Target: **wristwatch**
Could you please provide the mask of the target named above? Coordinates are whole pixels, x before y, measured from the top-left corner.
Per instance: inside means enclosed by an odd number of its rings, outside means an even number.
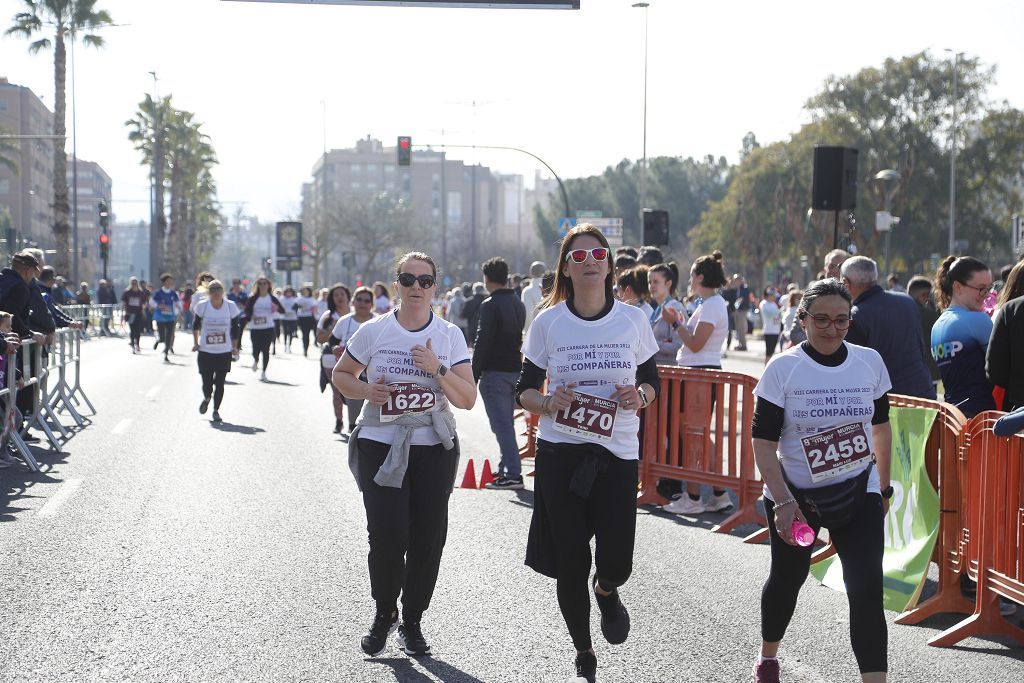
[[[435,378],[443,377],[447,373],[448,369],[444,364],[440,364],[437,370],[434,374]]]
[[[881,495],[884,499],[888,500],[892,498],[894,494],[894,489],[891,484],[881,491]]]
[[[638,387],[637,392],[641,400],[641,407],[645,409],[650,402],[647,395],[645,391],[642,387]]]

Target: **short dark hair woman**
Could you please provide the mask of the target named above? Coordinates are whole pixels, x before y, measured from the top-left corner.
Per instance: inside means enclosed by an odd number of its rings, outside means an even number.
[[[452,406],[466,410],[473,408],[477,394],[465,339],[460,329],[432,313],[431,304],[438,274],[431,256],[411,251],[397,262],[395,287],[398,293],[399,307],[363,323],[351,336],[331,379],[346,398],[368,400],[349,442],[349,463],[363,496],[369,535],[369,568],[371,593],[376,605],[376,616],[360,647],[372,657],[384,652],[388,635],[398,627],[398,642],[407,655],[428,655],[431,649],[421,631],[421,617],[428,608],[436,582],[447,531],[447,507],[460,457]],[[402,624],[398,625],[397,601],[402,596]],[[365,370],[368,381],[358,379]]]
[[[570,230],[562,242],[554,287],[530,327],[523,347],[524,365],[516,390],[519,404],[540,417],[536,456],[534,509],[525,561],[531,568],[556,580],[558,603],[576,650],[576,676],[594,683],[597,664],[591,641],[588,579],[591,567],[590,538],[596,537],[596,571],[592,583],[601,613],[602,632],[610,644],[625,642],[631,621],[617,591],[631,575],[635,531],[639,412],[655,399],[659,384],[654,356],[658,349],[648,318],[637,308],[614,300],[609,244],[595,226],[583,223]],[[541,393],[546,377],[548,393]]]
[[[757,465],[764,482],[764,498],[770,537],[771,569],[761,597],[761,648],[753,679],[763,683],[779,681],[778,649],[795,609],[798,594],[808,574],[813,545],[798,545],[792,532],[796,520],[808,524],[816,533],[825,526],[841,560],[850,607],[851,643],[864,681],[885,681],[887,668],[887,628],[883,610],[882,560],[883,554],[883,521],[893,489],[890,484],[891,428],[888,417],[890,380],[881,356],[874,350],[844,342],[850,323],[851,295],[837,279],[813,281],[805,291],[798,314],[808,340],[770,359],[754,391],[756,402],[751,436]]]

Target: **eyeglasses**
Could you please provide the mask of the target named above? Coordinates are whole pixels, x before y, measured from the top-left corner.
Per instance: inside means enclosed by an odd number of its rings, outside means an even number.
[[[401,273],[398,277],[399,284],[404,287],[412,287],[417,281],[422,289],[428,289],[434,286],[436,281],[434,276],[426,274],[416,276],[410,273]]]
[[[981,286],[975,286],[969,285],[965,283],[960,282],[961,286],[974,290],[978,292],[983,295],[987,294],[993,290],[993,285]]]
[[[851,321],[849,317],[843,316],[833,319],[828,316],[823,314],[817,315],[806,314],[806,316],[812,319],[816,328],[820,330],[827,330],[829,326],[834,325],[836,329],[841,331],[849,328]]]
[[[357,297],[354,299],[354,303],[359,304],[372,304],[373,302],[372,298],[361,297]]]
[[[603,262],[608,259],[609,249],[602,247],[590,249],[575,249],[568,252],[565,260],[567,262],[571,261],[578,264],[586,263],[588,255],[592,257],[595,262]]]

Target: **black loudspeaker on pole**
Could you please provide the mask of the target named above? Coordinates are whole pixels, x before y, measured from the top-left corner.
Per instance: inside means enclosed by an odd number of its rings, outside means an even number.
[[[838,219],[840,211],[851,211],[855,209],[858,180],[858,150],[854,148],[835,146],[816,145],[814,149],[814,160],[812,190],[812,209],[835,212],[833,248],[838,247]]]
[[[643,215],[642,246],[667,246],[669,243],[669,213],[663,210],[643,209]]]

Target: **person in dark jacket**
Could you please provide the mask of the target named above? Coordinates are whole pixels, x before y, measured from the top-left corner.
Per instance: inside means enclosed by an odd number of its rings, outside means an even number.
[[[498,442],[501,455],[498,476],[489,488],[509,490],[524,488],[513,416],[515,405],[515,390],[522,366],[520,349],[526,317],[526,308],[513,289],[507,287],[508,265],[501,257],[495,257],[485,262],[482,267],[486,288],[490,295],[479,304],[478,325],[471,331],[476,338],[472,362],[474,377],[479,383],[479,393],[483,400],[491,428]]]
[[[82,324],[69,316],[58,306],[57,294],[63,288],[55,286],[55,270],[49,266],[44,266],[34,284],[39,291],[45,304],[55,329],[63,328],[82,329]]]
[[[475,338],[479,322],[480,308],[486,296],[486,286],[482,283],[476,283],[473,287],[473,295],[467,299],[463,306],[461,316],[467,320],[467,328],[470,339],[469,340],[470,345],[475,345]]]
[[[925,362],[921,320],[917,305],[911,297],[903,293],[885,290],[879,285],[877,264],[871,259],[863,256],[853,256],[841,264],[841,278],[853,298],[852,321],[845,341],[874,349],[881,355],[891,380],[893,393],[929,399],[936,399],[935,389]]]
[[[46,339],[45,331],[33,327],[32,316],[32,302],[35,296],[42,301],[40,292],[30,284],[40,272],[41,263],[33,254],[23,251],[15,254],[11,260],[11,267],[0,270],[0,310],[9,312],[13,315],[12,330],[21,339],[31,339],[38,344],[44,343]],[[32,385],[29,389],[18,392],[16,404],[24,419],[32,413],[34,402],[34,394],[37,390],[36,385]],[[37,354],[30,354],[30,374],[34,376],[37,370],[35,360]],[[30,442],[38,441],[38,437],[24,433],[23,439]],[[20,350],[16,367],[23,367],[20,354],[25,351]],[[43,312],[48,316],[43,302]],[[43,316],[37,315],[37,320]]]
[[[1024,259],[1011,269],[1011,273],[1005,280],[997,304],[997,309],[993,319],[993,327],[986,355],[986,374],[993,385],[1004,388],[1005,392],[1003,404],[1000,409],[1008,412],[1024,406]]]
[[[102,306],[109,306],[118,304],[118,298],[113,288],[106,279],[100,279],[96,299],[98,304]],[[110,322],[112,314],[111,309],[103,309],[101,312],[101,323],[100,334],[103,336],[116,336],[114,332],[110,327]]]

